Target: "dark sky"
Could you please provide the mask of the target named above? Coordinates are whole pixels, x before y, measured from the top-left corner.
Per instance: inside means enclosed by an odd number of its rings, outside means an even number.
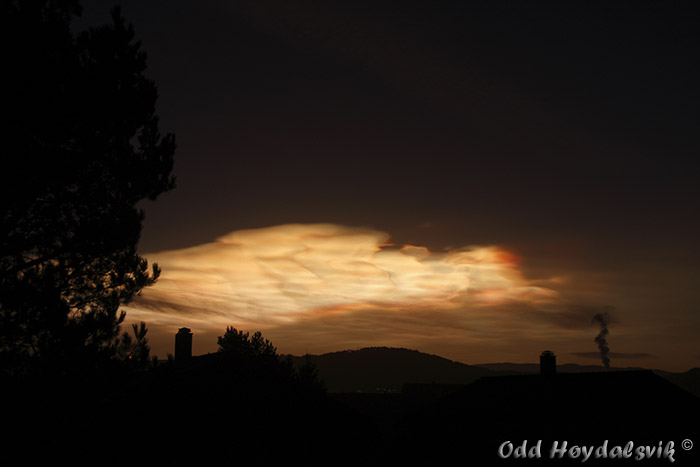
[[[497,245],[520,256],[520,269],[530,281],[559,274],[576,278],[565,288],[574,301],[588,307],[613,306],[617,311],[619,333],[629,335],[628,354],[649,353],[661,359],[653,363],[671,366],[670,355],[659,356],[662,340],[679,343],[669,353],[683,352],[683,367],[698,366],[700,350],[691,334],[700,331],[696,290],[700,276],[698,164],[700,109],[700,15],[691,2],[405,1],[122,1],[123,11],[148,54],[149,76],[158,84],[161,131],[175,133],[178,145],[175,172],[179,187],[148,205],[140,250],[145,253],[199,246],[234,231],[297,223],[328,223],[387,231],[395,243],[422,245],[434,251],[470,245]],[[110,1],[86,4],[82,25],[107,22]],[[587,281],[606,282],[605,290],[593,298]],[[635,342],[660,342],[647,348],[631,348]]]

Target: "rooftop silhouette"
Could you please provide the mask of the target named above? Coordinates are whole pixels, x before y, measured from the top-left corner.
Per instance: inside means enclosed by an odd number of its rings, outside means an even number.
[[[557,373],[553,363],[553,353],[545,352],[542,356],[540,374],[485,376],[452,392],[406,418],[400,436],[402,445],[418,444],[429,448],[416,450],[413,454],[426,456],[434,460],[436,455],[457,455],[467,439],[470,446],[477,446],[482,459],[496,462],[500,460],[496,454],[499,445],[505,441],[567,440],[571,443],[633,442],[637,444],[645,443],[655,446],[661,441],[675,440],[676,447],[684,440],[698,435],[697,422],[700,416],[700,399],[649,370],[609,371],[570,373]]]

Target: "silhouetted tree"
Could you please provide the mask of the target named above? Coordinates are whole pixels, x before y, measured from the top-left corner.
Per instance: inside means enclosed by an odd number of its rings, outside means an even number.
[[[69,0],[26,0],[1,2],[0,15],[4,67],[2,143],[5,163],[0,173],[0,366],[16,374],[30,364],[44,368],[91,368],[113,358],[124,314],[118,309],[158,278],[159,269],[137,254],[136,247],[141,232],[143,213],[136,205],[143,200],[152,200],[174,187],[173,169],[174,137],[160,135],[155,107],[157,88],[145,75],[146,56],[116,7],[113,11],[111,24],[76,34],[71,31],[71,19],[81,11],[77,2]]]
[[[324,381],[320,379],[317,365],[312,361],[310,355],[305,354],[302,361],[297,370],[298,379],[302,385],[314,390],[325,392],[326,389]]]
[[[238,363],[238,368],[244,367],[249,370],[254,369],[257,377],[275,375],[278,384],[288,385],[291,390],[293,386],[300,390],[307,392],[311,395],[315,395],[319,392],[326,392],[323,382],[319,379],[318,370],[307,354],[300,365],[295,366],[293,359],[288,355],[284,357],[278,354],[275,346],[258,331],[251,336],[249,332],[245,332],[232,327],[227,327],[224,335],[218,337],[217,342],[219,347],[217,353]]]
[[[115,344],[115,351],[118,358],[126,364],[127,368],[132,370],[141,371],[149,368],[153,363],[150,357],[150,347],[148,344],[146,323],[142,322],[138,325],[134,323],[132,326],[134,337],[126,332],[123,333],[120,338]]]
[[[217,338],[218,352],[227,353],[248,357],[277,357],[277,349],[269,340],[263,337],[260,331],[255,332],[252,336],[247,332],[231,327],[227,327],[225,334]]]

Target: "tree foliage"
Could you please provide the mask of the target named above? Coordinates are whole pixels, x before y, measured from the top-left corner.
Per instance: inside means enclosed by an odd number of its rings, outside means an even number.
[[[217,338],[218,352],[236,355],[243,357],[277,357],[277,349],[269,340],[263,337],[261,331],[256,331],[252,336],[247,332],[231,327],[227,327],[225,334]]]
[[[141,371],[149,368],[153,363],[150,356],[150,347],[148,344],[146,322],[140,322],[140,324],[132,324],[132,328],[134,337],[125,332],[121,336],[115,344],[115,350],[117,358],[126,364],[128,369]]]
[[[145,75],[146,57],[131,25],[127,25],[118,8],[113,9],[112,24],[73,34],[70,21],[81,12],[76,0],[30,0],[18,2],[3,2],[0,8],[3,56],[7,66],[3,88],[5,165],[0,176],[0,366],[14,371],[42,361],[46,367],[55,367],[56,362],[91,365],[114,356],[123,315],[119,308],[157,280],[160,270],[136,253],[141,230],[144,212],[136,205],[144,200],[152,200],[175,187],[172,173],[175,144],[173,135],[161,136],[155,108],[157,88]]]
[[[223,357],[229,362],[235,362],[236,369],[246,371],[252,370],[256,378],[275,377],[275,385],[294,388],[312,396],[325,392],[325,384],[319,376],[318,369],[307,354],[300,365],[296,365],[290,355],[285,356],[279,355],[275,346],[258,331],[253,334],[228,326],[225,333],[217,339],[218,349],[217,354]]]

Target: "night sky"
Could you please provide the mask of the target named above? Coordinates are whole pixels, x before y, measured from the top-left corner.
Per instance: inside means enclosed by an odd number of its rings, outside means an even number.
[[[611,366],[636,366],[682,371],[700,365],[700,246],[700,187],[698,180],[700,84],[700,15],[690,2],[364,1],[160,1],[121,1],[123,13],[149,56],[147,75],[158,84],[161,132],[176,134],[176,190],[142,206],[146,214],[139,252],[163,268],[161,279],[126,308],[128,321],[147,321],[152,351],[161,357],[173,350],[174,332],[185,325],[194,331],[194,353],[212,352],[226,326],[262,331],[282,352],[313,354],[369,346],[408,347],[466,363],[535,362],[541,350],[552,349],[562,363],[600,364],[593,315],[608,312]],[[90,1],[75,28],[108,22],[111,1]]]

